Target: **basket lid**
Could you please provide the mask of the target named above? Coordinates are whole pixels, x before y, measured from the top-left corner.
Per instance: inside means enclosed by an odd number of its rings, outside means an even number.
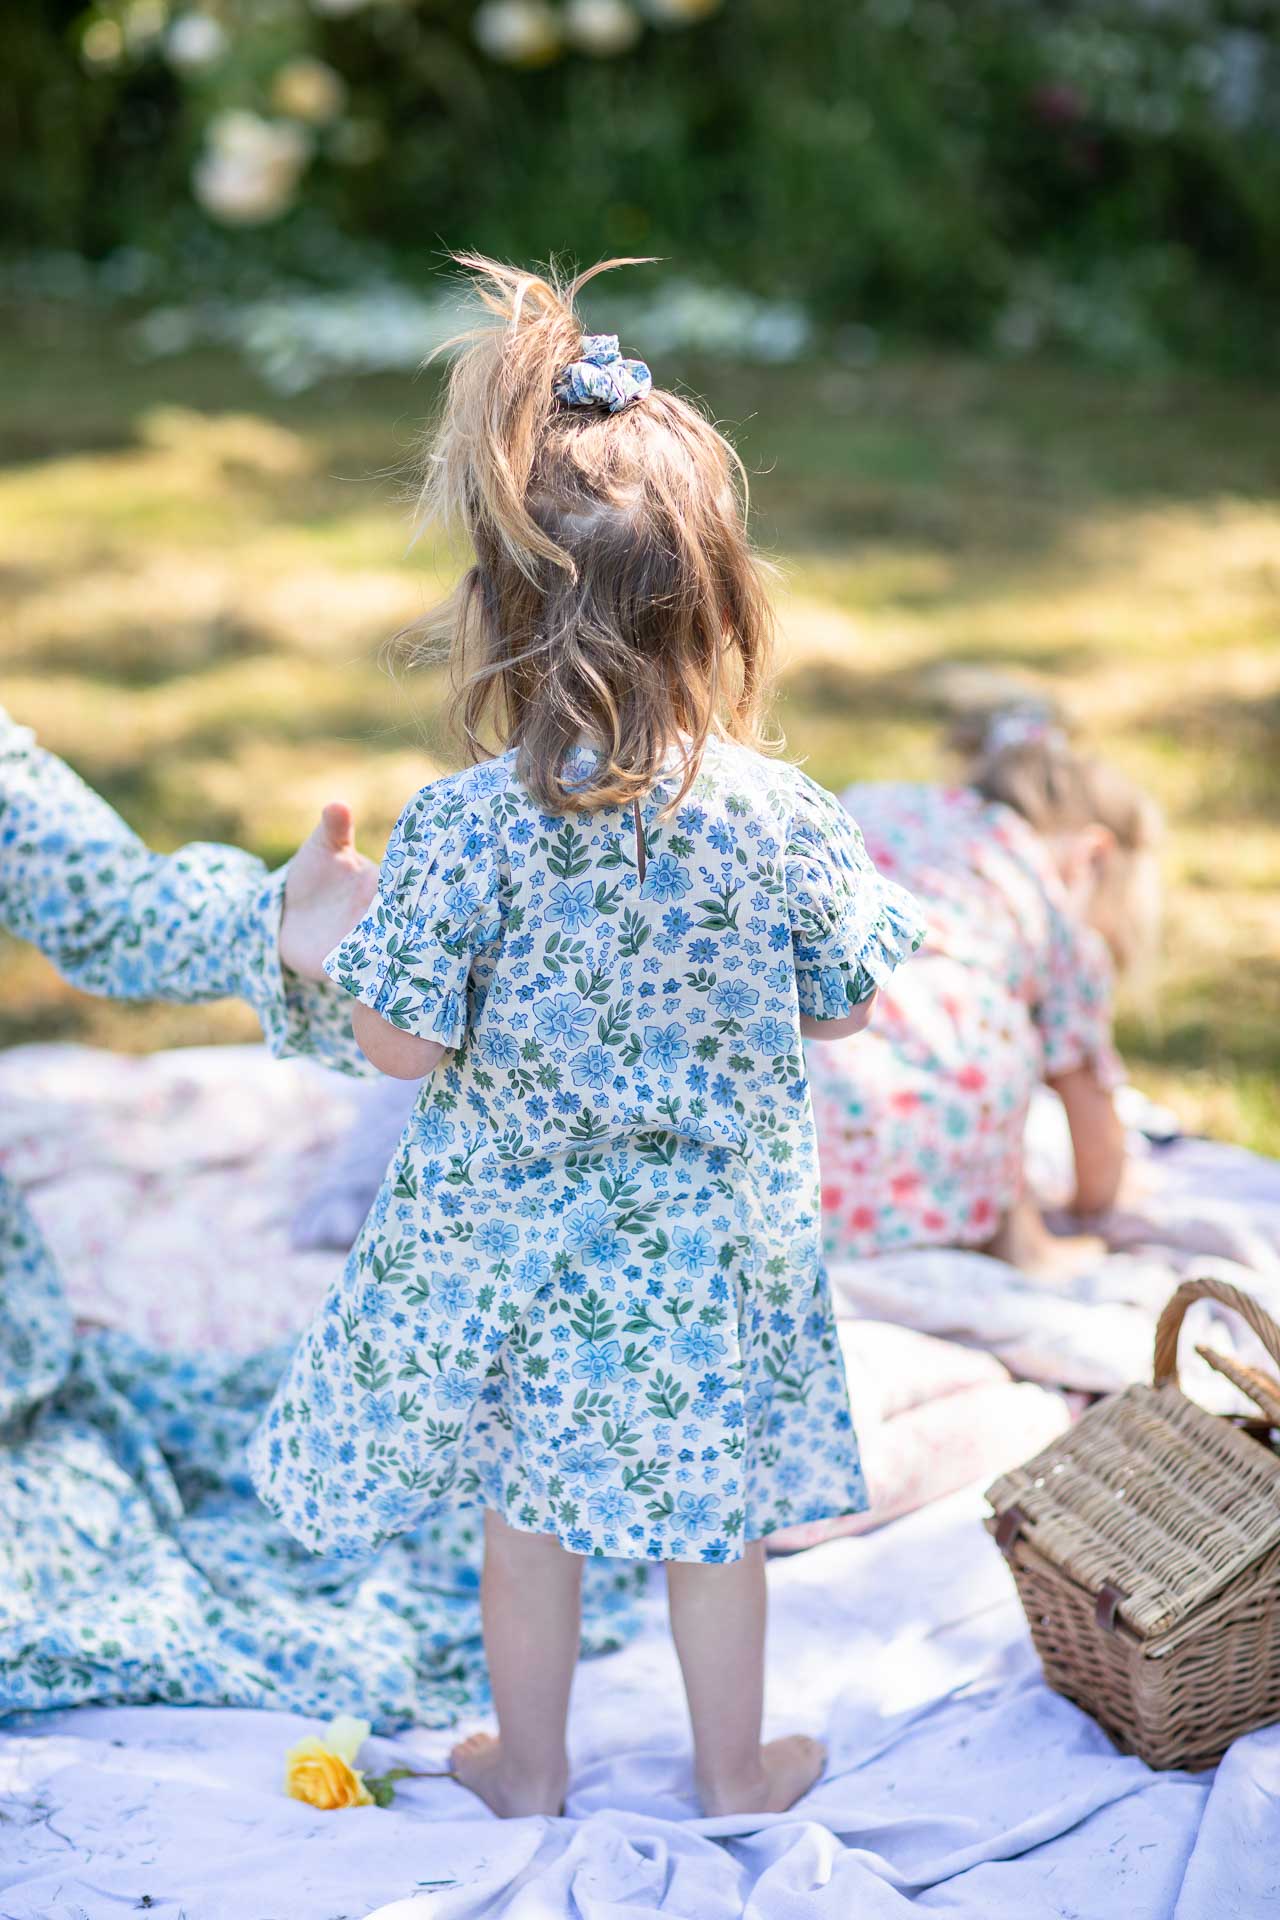
[[[1086,1411],[1072,1428],[1028,1463],[994,1481],[986,1496],[1004,1524],[1002,1544],[1022,1532],[1041,1555],[1094,1597],[1108,1590],[1112,1611],[1143,1639],[1165,1633],[1185,1620],[1280,1542],[1280,1457],[1222,1418],[1209,1415],[1172,1385],[1131,1387]]]

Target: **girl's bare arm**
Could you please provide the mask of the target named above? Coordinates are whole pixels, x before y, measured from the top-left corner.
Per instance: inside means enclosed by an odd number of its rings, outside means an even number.
[[[878,989],[856,1005],[853,1011],[843,1019],[831,1020],[818,1019],[802,1015],[800,1019],[800,1030],[803,1038],[819,1040],[835,1040],[862,1032],[869,1025],[878,995]]]
[[[433,1070],[447,1050],[442,1044],[403,1032],[361,1002],[356,1002],[352,1011],[352,1027],[358,1045],[365,1056],[378,1070],[393,1077],[409,1080],[420,1079]]]
[[[1079,1213],[1097,1213],[1110,1208],[1116,1200],[1124,1170],[1125,1154],[1124,1134],[1110,1091],[1101,1086],[1090,1067],[1082,1066],[1048,1081],[1062,1100],[1069,1124],[1076,1170],[1076,1193],[1070,1205]]]

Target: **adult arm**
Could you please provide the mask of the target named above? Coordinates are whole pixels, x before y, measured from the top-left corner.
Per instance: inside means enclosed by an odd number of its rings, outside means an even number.
[[[358,917],[373,889],[373,868],[354,853],[346,809],[333,810],[287,867],[270,874],[258,859],[236,848],[196,842],[166,856],[150,851],[106,802],[58,758],[37,746],[31,733],[0,712],[0,925],[44,951],[65,979],[89,993],[112,998],[200,1002],[235,995],[253,1006],[275,1053],[308,1053],[346,1071],[364,1071],[345,1000],[324,979],[319,968],[325,897],[329,898],[331,945]],[[299,966],[315,968],[313,979],[282,964],[281,938]],[[295,896],[289,924],[282,930],[287,888]]]

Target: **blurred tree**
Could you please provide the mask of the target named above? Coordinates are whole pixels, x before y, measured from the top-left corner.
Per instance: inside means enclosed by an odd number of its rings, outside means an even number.
[[[1273,308],[1280,272],[1280,0],[864,0],[799,7],[786,0],[249,0],[55,0],[12,21],[6,43],[13,107],[0,124],[0,206],[11,241],[103,252],[127,242],[154,250],[172,272],[349,275],[380,246],[410,275],[461,243],[521,258],[647,250],[762,292],[801,293],[820,315],[1019,346],[1047,339],[1119,359],[1172,351],[1254,361],[1275,351]]]

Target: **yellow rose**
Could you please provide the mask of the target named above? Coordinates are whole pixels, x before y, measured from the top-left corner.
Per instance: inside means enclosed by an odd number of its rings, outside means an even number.
[[[375,1803],[361,1772],[353,1764],[360,1747],[371,1731],[369,1723],[344,1715],[333,1719],[324,1738],[308,1736],[296,1744],[286,1755],[285,1790],[289,1796],[322,1810]]]

